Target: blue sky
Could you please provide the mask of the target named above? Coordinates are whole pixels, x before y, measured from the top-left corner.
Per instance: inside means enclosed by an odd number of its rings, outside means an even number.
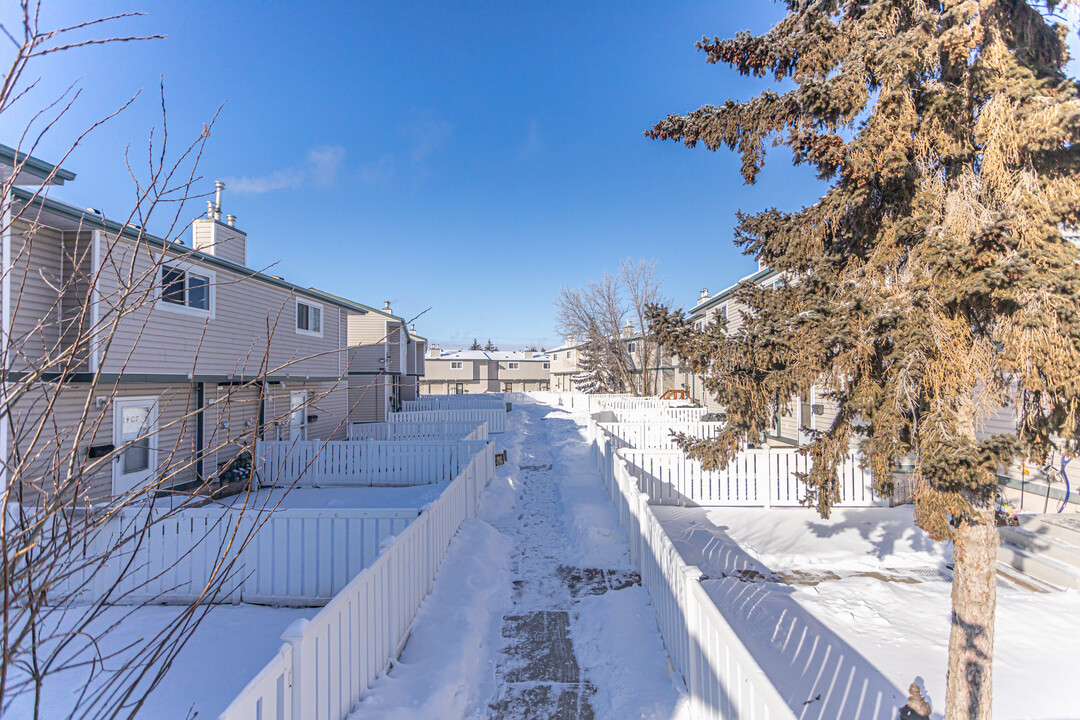
[[[824,188],[806,168],[791,168],[787,154],[775,152],[756,186],[743,186],[736,156],[647,140],[640,133],[666,114],[750,96],[770,85],[706,63],[692,45],[702,34],[728,36],[742,30],[763,31],[779,18],[781,7],[771,2],[595,3],[574,2],[182,3],[131,1],[45,5],[45,21],[85,20],[94,13],[144,9],[148,16],[116,23],[114,32],[168,35],[168,39],[85,49],[43,60],[29,71],[43,81],[23,105],[2,118],[0,141],[12,145],[29,112],[77,79],[83,91],[72,112],[47,136],[37,155],[53,160],[75,133],[141,89],[142,94],[129,109],[91,134],[64,165],[79,177],[53,197],[117,217],[129,211],[135,194],[123,158],[128,147],[138,173],[144,172],[148,133],[161,122],[158,80],[164,81],[170,138],[174,151],[194,138],[224,102],[199,167],[201,190],[209,192],[217,178],[228,182],[222,206],[248,234],[249,265],[376,306],[389,299],[396,313],[410,317],[430,308],[417,323],[417,331],[448,348],[489,337],[502,346],[557,344],[553,300],[560,287],[581,285],[630,256],[656,258],[666,279],[665,292],[678,305],[692,305],[702,287],[719,290],[756,268],[731,242],[736,209],[794,208],[814,201]],[[185,222],[206,208],[202,199],[181,212]],[[161,216],[148,225],[163,234],[168,225]],[[10,6],[0,16],[9,24]]]

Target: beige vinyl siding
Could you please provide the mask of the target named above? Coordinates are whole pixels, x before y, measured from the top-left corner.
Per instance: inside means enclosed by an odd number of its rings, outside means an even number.
[[[136,248],[132,243],[119,243],[116,261],[122,274],[131,271],[137,279],[137,297],[133,301],[118,292],[118,272],[103,272],[101,286],[102,304],[105,308],[123,300],[132,312],[119,321],[111,348],[101,360],[102,372],[252,376],[267,372],[274,377],[338,377],[338,313],[323,303],[322,337],[296,333],[296,297],[288,290],[215,268],[213,317],[179,311],[157,302],[157,269],[147,247]],[[268,325],[272,333],[267,340]]]
[[[64,235],[62,267],[64,281],[62,303],[61,347],[69,348],[81,342],[74,356],[73,371],[82,372],[89,370],[90,336],[93,332],[92,289],[94,279],[93,232],[65,233]]]
[[[404,373],[405,363],[404,364],[406,346],[404,326],[401,322],[387,322],[387,371],[394,373]]]
[[[158,416],[157,453],[159,471],[168,476],[162,484],[166,487],[196,479],[193,457],[195,434],[195,395],[193,387],[134,383],[100,387],[95,391],[85,384],[58,385],[53,383],[40,383],[15,405],[13,412],[14,433],[11,447],[19,457],[25,458],[24,471],[12,478],[18,493],[21,488],[23,501],[32,503],[38,491],[54,493],[66,476],[64,464],[74,446],[81,467],[90,471],[77,488],[78,495],[85,501],[99,500],[112,494],[112,459],[92,461],[86,457],[90,445],[113,444],[113,411],[116,398],[157,397]],[[48,413],[47,431],[35,442],[33,437],[46,407],[47,397],[56,399]],[[95,397],[113,398],[105,407],[96,407]],[[90,406],[86,422],[80,422],[88,398]]]
[[[59,356],[61,332],[61,304],[63,239],[61,231],[46,227],[31,228],[28,223],[21,221],[12,224],[10,258],[11,341],[19,350],[12,354],[10,369],[18,371],[42,367]]]
[[[246,235],[225,223],[207,218],[198,218],[193,222],[192,235],[194,248],[214,256],[246,267]]]
[[[350,422],[380,422],[386,419],[385,413],[387,388],[385,382],[386,376],[372,375],[355,375],[349,377],[348,404],[348,416]]]

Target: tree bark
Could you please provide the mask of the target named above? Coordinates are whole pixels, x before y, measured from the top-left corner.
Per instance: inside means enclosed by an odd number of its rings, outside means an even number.
[[[946,720],[992,720],[992,675],[996,590],[996,563],[999,538],[996,526],[993,505],[982,504],[974,521],[964,521],[955,533],[954,556],[954,576],[952,586],[952,605],[945,715]]]

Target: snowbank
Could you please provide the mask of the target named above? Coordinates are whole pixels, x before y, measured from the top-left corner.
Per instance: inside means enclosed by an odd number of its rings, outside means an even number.
[[[412,633],[401,657],[393,666],[389,674],[378,678],[350,717],[354,720],[377,718],[399,720],[414,719],[419,720],[463,718],[485,705],[494,689],[493,658],[498,649],[503,614],[510,605],[510,545],[504,536],[482,520],[468,518],[461,525],[440,568],[433,591],[425,600],[414,621]]]
[[[575,607],[571,629],[571,634],[576,656],[583,670],[598,689],[591,701],[597,720],[622,720],[630,718],[645,720],[689,720],[689,704],[680,679],[673,673],[656,624],[656,619],[646,591],[640,585],[581,599]]]

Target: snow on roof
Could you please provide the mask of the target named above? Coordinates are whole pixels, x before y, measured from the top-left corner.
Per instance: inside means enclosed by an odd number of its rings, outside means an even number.
[[[443,351],[438,358],[428,358],[428,360],[435,359],[468,360],[513,361],[546,361],[550,359],[547,353],[520,351],[507,351],[457,350],[455,351]]]

